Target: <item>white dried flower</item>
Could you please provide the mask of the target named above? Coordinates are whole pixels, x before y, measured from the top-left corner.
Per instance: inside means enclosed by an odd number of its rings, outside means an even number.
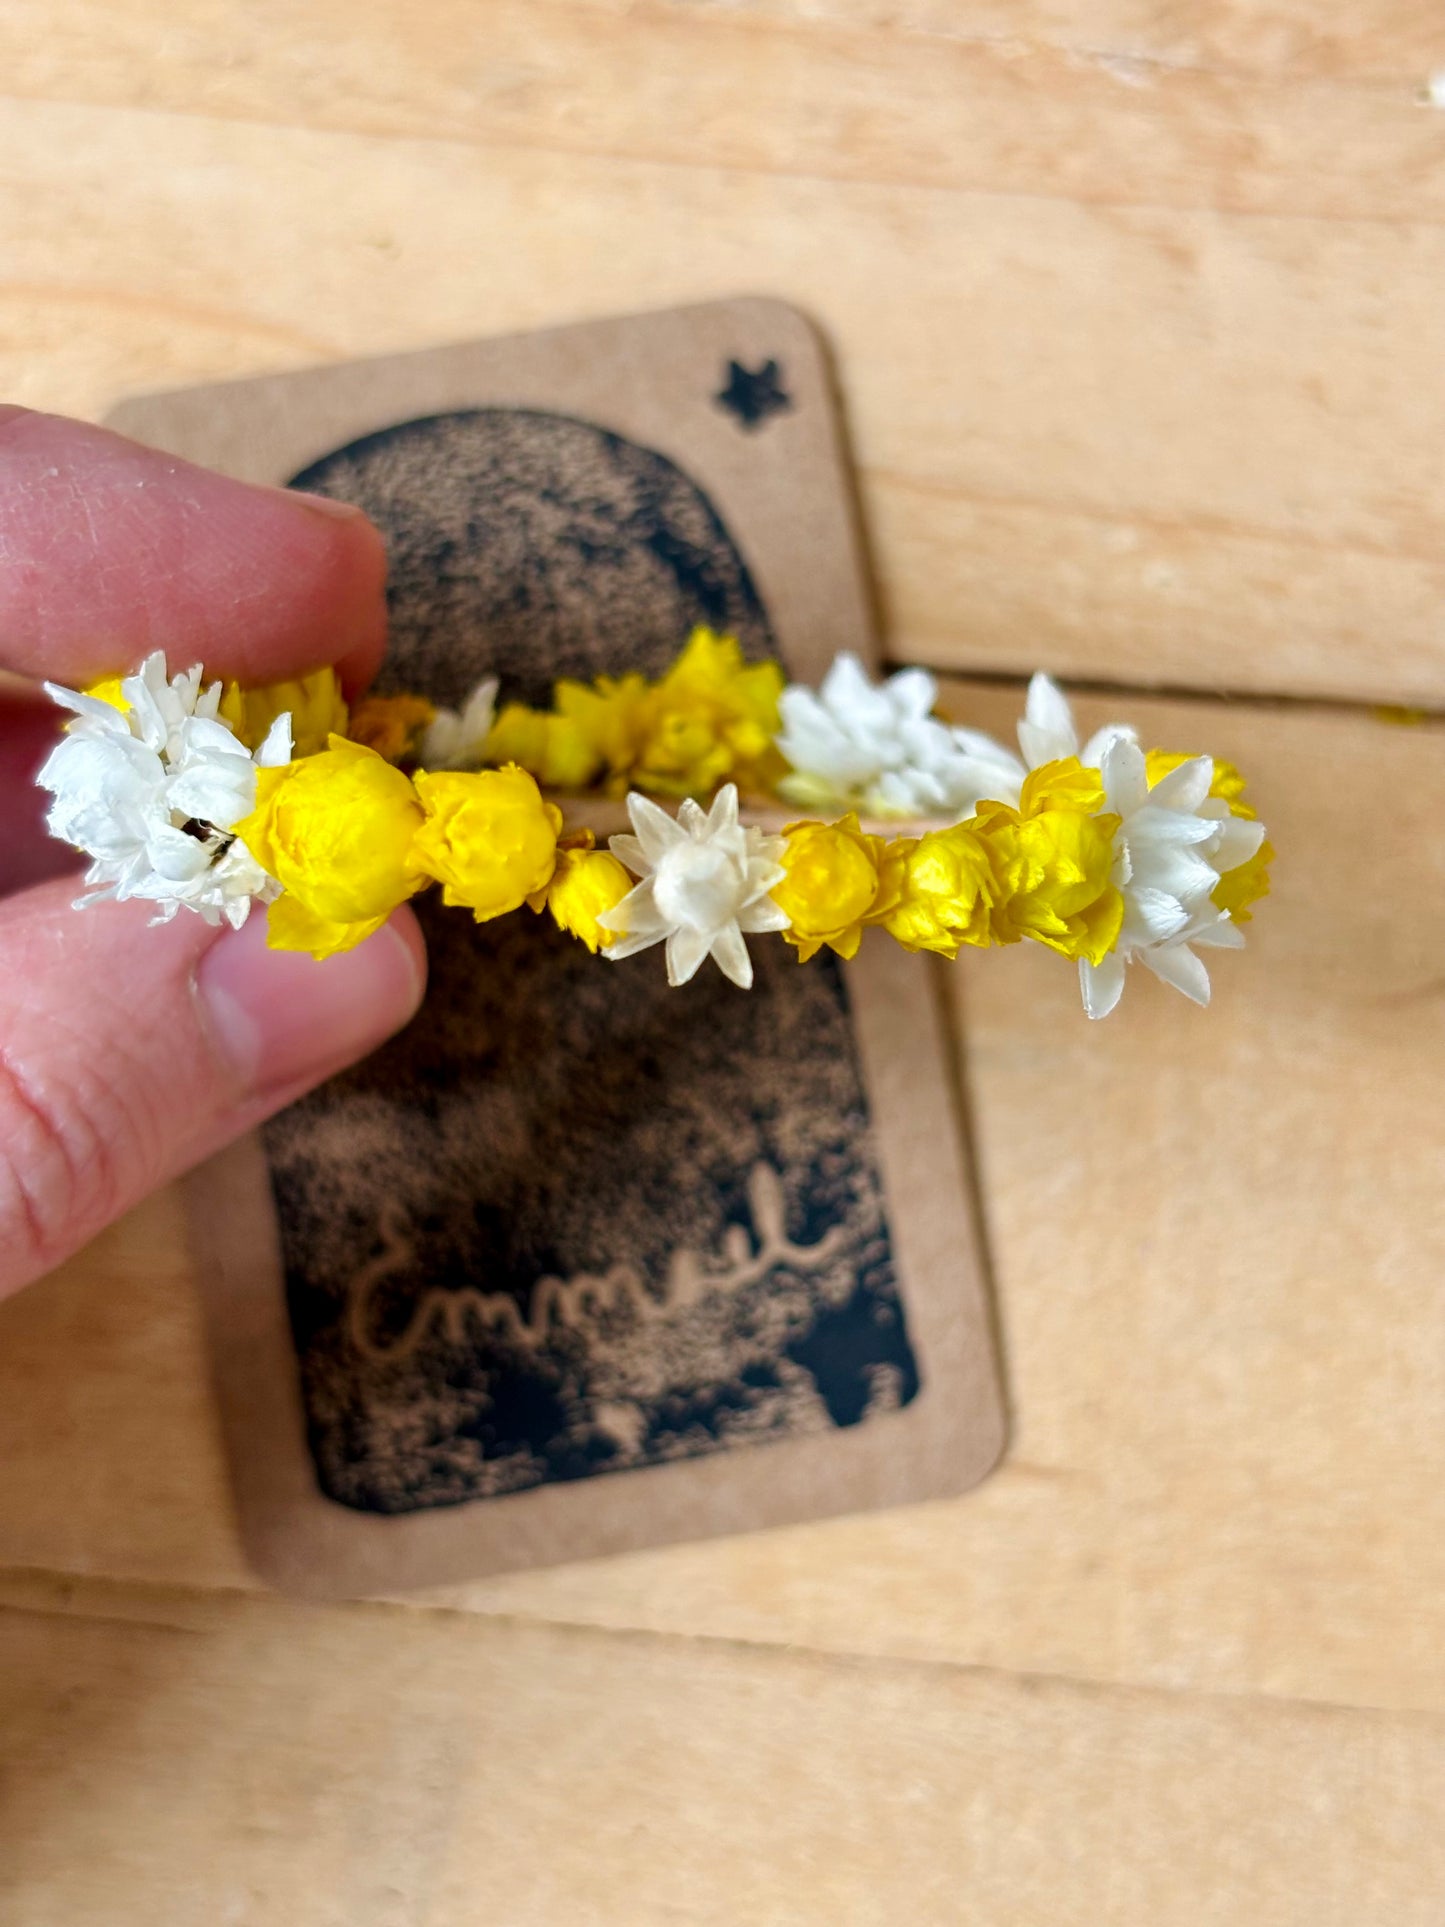
[[[957,812],[971,798],[967,766],[971,751],[966,732],[956,732],[931,714],[937,695],[934,678],[922,669],[901,670],[880,684],[872,683],[856,656],[844,652],[836,658],[817,692],[798,684],[785,689],[778,704],[783,725],[775,744],[793,769],[778,785],[781,795],[803,807],[824,810],[856,809],[876,818]]]
[[[1109,745],[1119,738],[1136,741],[1136,732],[1127,725],[1110,723],[1081,743],[1069,700],[1058,684],[1040,671],[1030,679],[1023,715],[1016,726],[1019,754],[983,732],[959,729],[951,731],[969,760],[959,768],[956,785],[959,796],[973,792],[967,805],[970,810],[985,798],[1017,806],[1024,781],[1030,771],[1059,760],[1078,758],[1084,767],[1098,769]]]
[[[230,831],[255,806],[256,768],[290,761],[290,716],[278,717],[254,757],[216,713],[222,685],[202,690],[199,666],[168,680],[164,656],[157,652],[120,685],[121,705],[49,683],[46,692],[75,717],[36,778],[54,797],[46,820],[51,833],[92,857],[81,903],[138,898],[156,905],[155,923],[169,921],[182,907],[239,928],[255,900],[271,901],[280,889]]]
[[[482,768],[485,760],[485,747],[494,723],[498,678],[492,677],[479,682],[460,711],[439,707],[422,736],[419,755],[422,766],[430,770],[465,770]]]
[[[739,823],[737,786],[729,784],[719,790],[708,813],[690,798],[681,804],[676,818],[634,791],[626,800],[635,835],[613,835],[609,849],[632,873],[643,879],[615,908],[597,920],[619,935],[603,953],[615,961],[665,941],[669,983],[675,987],[688,982],[709,954],[732,982],[745,989],[751,986],[754,972],[743,935],[787,929],[789,917],[767,894],[785,875],[780,861],[785,839]]]
[[[933,714],[938,691],[933,676],[920,669],[906,669],[875,685],[856,657],[845,653],[837,657],[818,691],[791,685],[779,699],[783,727],[776,744],[793,769],[778,785],[781,794],[800,806],[823,810],[852,810],[886,820],[930,815],[960,820],[986,799],[1016,804],[1028,769],[1060,757],[1081,755],[1086,764],[1118,730],[1100,731],[1081,752],[1068,701],[1049,677],[1033,677],[1019,734],[1022,757],[982,731],[952,725]]]
[[[1227,801],[1209,794],[1214,774],[1213,758],[1201,755],[1178,765],[1150,788],[1145,755],[1134,740],[1119,733],[1104,749],[1101,764],[1106,794],[1105,808],[1122,819],[1115,834],[1113,880],[1124,897],[1124,918],[1116,945],[1096,966],[1080,959],[1081,988],[1086,1014],[1097,1019],[1111,1012],[1122,996],[1128,964],[1137,961],[1201,1006],[1210,1002],[1208,970],[1195,948],[1243,948],[1245,939],[1238,925],[1212,900],[1222,875],[1251,860],[1259,851],[1266,833],[1259,822],[1232,815]]]

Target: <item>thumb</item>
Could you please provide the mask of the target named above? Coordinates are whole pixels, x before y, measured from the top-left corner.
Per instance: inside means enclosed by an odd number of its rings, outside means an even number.
[[[58,880],[0,902],[0,1298],[48,1270],[148,1193],[375,1046],[411,1020],[426,982],[424,948],[414,917],[405,908],[363,945],[319,964],[303,954],[267,950],[261,915],[238,931],[210,929],[197,917],[183,916],[163,927],[148,928],[146,906],[137,902],[70,909],[74,880]]]

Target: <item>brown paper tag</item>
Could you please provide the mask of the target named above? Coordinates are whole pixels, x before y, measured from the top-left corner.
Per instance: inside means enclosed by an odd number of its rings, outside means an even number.
[[[753,940],[757,987],[739,993],[710,964],[682,991],[667,989],[659,950],[613,966],[525,912],[487,925],[420,898],[433,971],[426,1006],[406,1033],[189,1179],[191,1227],[244,1538],[257,1571],[285,1589],[320,1595],[392,1590],[958,1492],[984,1476],[1001,1450],[1004,1420],[934,970],[879,936],[847,967],[825,954],[802,967],[778,938]],[[556,676],[662,670],[699,622],[815,682],[837,651],[875,652],[825,356],[804,318],[772,300],[741,300],[134,400],[111,417],[123,432],[241,477],[316,489],[363,504],[388,536],[393,640],[378,689],[411,688],[453,705],[491,672],[507,697],[545,703]]]

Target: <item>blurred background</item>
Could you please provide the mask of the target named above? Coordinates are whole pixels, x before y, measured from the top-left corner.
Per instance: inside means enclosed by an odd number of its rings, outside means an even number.
[[[491,1581],[438,1598],[307,1609],[262,1594],[237,1552],[176,1197],[159,1197],[0,1317],[0,1917],[31,1924],[751,1922],[1436,1923],[1445,1918],[1445,1213],[1439,1095],[1445,1075],[1445,464],[1445,20],[1412,0],[1074,0],[413,0],[0,0],[0,394],[94,419],[125,394],[747,291],[798,302],[830,339],[849,423],[888,656],[945,673],[952,713],[1007,730],[1036,666],[1092,691],[1086,722],[1127,709],[1152,740],[1240,762],[1278,850],[1275,889],[1203,1015],[1148,981],[1105,1026],[1086,1026],[1052,957],[967,958],[950,977],[1013,1420],[1001,1471],[961,1501]]]

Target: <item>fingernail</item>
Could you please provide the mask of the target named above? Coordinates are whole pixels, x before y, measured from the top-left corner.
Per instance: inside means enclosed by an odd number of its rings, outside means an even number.
[[[318,962],[305,954],[267,949],[264,913],[253,916],[240,931],[227,934],[205,954],[196,972],[196,993],[209,1034],[245,1089],[257,1094],[325,1076],[356,1060],[405,1025],[418,1008],[424,987],[424,965],[402,926],[391,922],[356,948]]]
[[[352,503],[312,492],[287,489],[286,494],[316,513],[336,520],[351,521],[368,518],[362,508]]]

